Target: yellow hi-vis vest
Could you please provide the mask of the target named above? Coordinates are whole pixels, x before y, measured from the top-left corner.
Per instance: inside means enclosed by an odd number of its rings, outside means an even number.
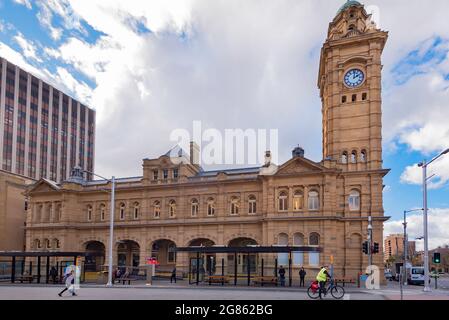
[[[327,275],[325,274],[326,268],[322,268],[318,274],[316,278],[317,281],[321,282],[325,282],[327,279]]]

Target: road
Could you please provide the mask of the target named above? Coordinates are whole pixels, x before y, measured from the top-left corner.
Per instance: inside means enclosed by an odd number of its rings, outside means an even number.
[[[112,288],[96,287],[81,287],[78,292],[78,296],[73,297],[66,293],[61,299],[57,294],[63,287],[29,286],[0,286],[0,300],[10,299],[13,300],[100,300],[104,299],[111,300],[310,300],[305,291],[294,290],[270,289],[217,288],[161,288],[141,287],[137,288],[127,287],[116,287]],[[367,293],[351,292],[346,295],[344,299],[349,300],[384,300],[383,296]],[[325,300],[333,300],[333,297],[326,297]]]

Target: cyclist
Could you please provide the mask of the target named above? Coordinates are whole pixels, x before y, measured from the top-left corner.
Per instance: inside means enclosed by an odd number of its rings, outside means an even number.
[[[321,269],[317,275],[316,280],[318,281],[319,285],[319,298],[322,299],[322,293],[326,294],[326,290],[325,287],[327,279],[327,278],[331,278],[331,277],[327,270],[328,266],[322,266]]]

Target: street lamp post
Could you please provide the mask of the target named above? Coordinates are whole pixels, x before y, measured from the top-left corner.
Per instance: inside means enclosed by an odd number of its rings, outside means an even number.
[[[425,160],[418,165],[420,167],[423,169],[423,208],[424,212],[423,216],[424,238],[424,257],[423,257],[425,277],[424,292],[428,292],[432,291],[429,285],[429,273],[428,240],[428,217],[427,194],[427,180],[428,182],[427,173],[427,167],[433,162],[442,156],[449,153],[449,149],[447,149],[429,162]]]
[[[404,228],[404,244],[403,242],[404,251],[403,260],[404,260],[403,264],[404,268],[403,267],[404,273],[404,277],[403,282],[404,280],[404,285],[407,285],[407,270],[408,250],[408,242],[407,227],[406,214],[409,213],[418,211],[422,211],[424,209],[416,209],[412,210],[404,210],[404,220],[403,224]]]
[[[109,262],[108,269],[108,279],[107,286],[110,287],[114,284],[112,282],[113,264],[113,257],[114,235],[113,236],[114,229],[114,220],[115,198],[115,175],[114,177],[113,175],[111,179],[108,179],[92,172],[90,172],[86,170],[83,171],[93,175],[105,180],[111,183],[111,192],[110,215],[110,224],[109,243],[108,258]]]

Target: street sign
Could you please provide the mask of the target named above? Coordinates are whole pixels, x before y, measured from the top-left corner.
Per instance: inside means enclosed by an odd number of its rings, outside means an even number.
[[[156,258],[148,258],[145,260],[147,260],[146,264],[149,265],[159,265],[159,263]]]

